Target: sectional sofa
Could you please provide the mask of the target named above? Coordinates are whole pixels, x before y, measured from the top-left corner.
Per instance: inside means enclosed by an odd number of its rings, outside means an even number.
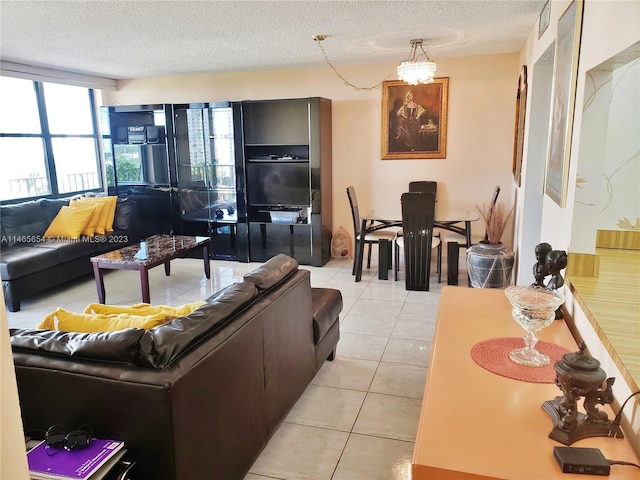
[[[45,239],[43,235],[62,207],[70,204],[71,197],[63,199],[42,199],[0,206],[0,270],[6,306],[10,312],[20,311],[21,300],[44,290],[92,272],[90,257],[134,243],[140,240],[137,208],[135,202],[129,199],[121,198],[117,201],[113,225],[114,230],[108,234],[89,237],[83,236],[77,239]]]
[[[97,438],[122,439],[132,460],[136,461],[135,478],[161,480],[242,480],[261,451],[326,359],[333,359],[339,338],[339,317],[343,304],[339,290],[310,288],[310,271],[298,268],[297,261],[285,255],[277,255],[233,285],[207,299],[207,303],[189,315],[148,330],[131,329],[99,333],[76,333],[48,330],[10,330],[24,432],[36,436],[53,424],[74,428],[88,423]]]

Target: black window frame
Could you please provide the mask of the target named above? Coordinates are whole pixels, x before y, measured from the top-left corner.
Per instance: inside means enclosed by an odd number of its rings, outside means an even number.
[[[99,143],[102,139],[102,134],[100,130],[97,116],[98,112],[96,106],[94,89],[86,87],[91,115],[91,127],[93,134],[54,134],[50,132],[45,99],[44,88],[44,82],[28,80],[23,80],[32,82],[36,99],[36,103],[40,123],[41,133],[8,133],[0,132],[0,138],[42,138],[45,169],[51,192],[47,194],[0,200],[1,204],[11,204],[43,198],[63,198],[87,192],[101,192],[105,190],[104,161]],[[58,184],[52,138],[93,138],[95,150],[99,187],[60,193]]]

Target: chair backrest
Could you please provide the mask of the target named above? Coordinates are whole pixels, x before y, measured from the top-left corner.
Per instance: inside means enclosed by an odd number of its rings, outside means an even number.
[[[361,229],[359,212],[357,199],[354,187],[349,185],[346,189],[350,205],[352,216],[354,231],[354,238],[357,239]]]
[[[413,181],[409,183],[409,192],[428,192],[432,193],[437,194],[437,181]]]
[[[431,259],[433,228],[435,209],[435,193],[427,192],[409,192],[402,194],[401,198],[405,260],[405,269],[407,282],[407,289],[411,287],[410,283],[417,285],[426,285],[428,290],[428,276]]]

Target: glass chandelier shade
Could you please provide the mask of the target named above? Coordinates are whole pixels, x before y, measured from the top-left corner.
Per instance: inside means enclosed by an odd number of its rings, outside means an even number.
[[[411,40],[412,49],[408,58],[397,66],[397,73],[398,79],[406,82],[411,85],[425,84],[433,82],[436,71],[436,63],[429,58],[422,47],[422,39],[417,40]],[[427,60],[420,61],[416,58],[418,49],[419,47]]]

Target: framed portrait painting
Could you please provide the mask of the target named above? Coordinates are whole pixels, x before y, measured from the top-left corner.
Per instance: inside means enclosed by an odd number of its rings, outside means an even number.
[[[442,159],[446,157],[448,90],[449,78],[434,78],[432,83],[413,86],[401,81],[385,81],[383,85],[382,106],[382,159],[386,160],[401,159]]]
[[[521,186],[522,159],[523,155],[525,118],[526,114],[527,86],[527,69],[526,65],[522,65],[519,77],[516,101],[516,113],[515,120],[514,143],[513,168],[514,179],[517,185]]]
[[[545,180],[545,193],[557,204],[561,207],[565,207],[566,202],[571,141],[573,125],[581,33],[583,5],[583,0],[574,0],[567,8],[558,21],[553,73],[552,107],[549,130],[547,164]]]

